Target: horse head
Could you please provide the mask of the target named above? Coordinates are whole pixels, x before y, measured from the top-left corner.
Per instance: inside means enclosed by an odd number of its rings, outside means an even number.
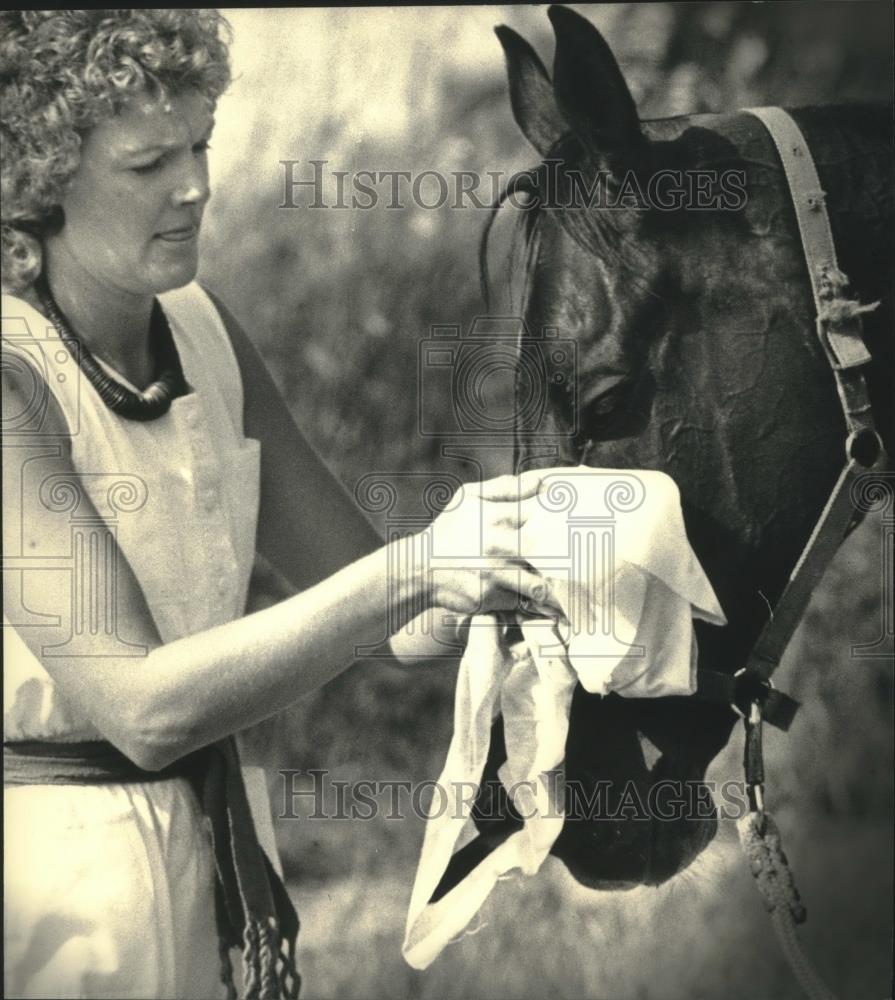
[[[552,79],[529,44],[507,26],[496,29],[506,55],[513,117],[543,161],[509,185],[524,205],[523,316],[530,335],[549,329],[576,343],[576,368],[550,383],[538,435],[517,431],[517,469],[570,464],[665,471],[680,489],[687,534],[730,622],[724,629],[697,623],[700,664],[731,675],[740,668],[776,602],[843,465],[846,433],[832,374],[815,333],[813,299],[785,178],[770,138],[756,118],[743,112],[643,121],[610,49],[595,27],[571,10],[553,6],[549,12],[557,40]],[[872,108],[815,108],[794,112],[814,154],[828,203],[841,266],[851,279],[851,294],[864,303],[883,302],[865,317],[865,337],[875,361],[867,377],[878,423],[891,426],[891,295],[888,276],[892,258],[890,113]],[[732,709],[687,698],[635,699],[591,696],[579,688],[573,702],[566,769],[579,779],[610,782],[616,796],[633,783],[644,803],[660,781],[695,785],[704,807],[706,768],[727,741],[736,716]],[[585,884],[604,887],[660,883],[684,869],[717,831],[714,811],[696,807],[671,823],[626,812],[596,823],[568,822],[553,850]]]

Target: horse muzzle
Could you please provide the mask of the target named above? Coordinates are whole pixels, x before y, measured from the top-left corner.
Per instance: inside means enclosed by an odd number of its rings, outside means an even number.
[[[602,698],[578,689],[573,700],[566,752],[566,821],[551,853],[560,858],[579,882],[595,889],[624,889],[643,884],[659,885],[687,867],[709,843],[717,832],[717,812],[710,788],[703,780],[707,766],[729,735],[729,715],[682,698],[626,699],[612,695]]]

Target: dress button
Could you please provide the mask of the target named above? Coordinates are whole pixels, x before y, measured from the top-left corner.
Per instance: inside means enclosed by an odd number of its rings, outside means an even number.
[[[202,490],[202,505],[205,510],[211,512],[217,505],[218,495],[217,490],[213,487],[207,487]]]

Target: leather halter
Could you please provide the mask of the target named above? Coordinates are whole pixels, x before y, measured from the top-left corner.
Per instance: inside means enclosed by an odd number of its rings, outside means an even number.
[[[823,573],[848,531],[859,521],[855,486],[860,477],[888,466],[888,458],[875,425],[863,370],[872,359],[863,338],[861,314],[876,308],[844,297],[849,279],[839,270],[825,198],[807,141],[793,118],[780,107],[744,109],[762,122],[772,137],[783,166],[795,212],[816,311],[816,333],[832,371],[848,431],[844,446],[846,463],[770,617],[749,654],[745,666],[734,674],[699,667],[695,698],[732,707],[747,720],[747,733],[760,734],[761,719],[786,731],[795,717],[800,703],[772,686],[771,679]],[[578,459],[582,463],[592,442],[588,441]],[[760,764],[747,766],[747,771],[760,772]]]
[[[845,465],[783,592],[741,670],[734,675],[699,669],[696,698],[729,704],[745,717],[746,728],[745,769],[752,807],[762,813],[763,766],[761,748],[761,719],[786,730],[794,717],[799,703],[773,688],[770,681],[822,575],[849,529],[856,523],[855,482],[861,475],[884,468],[889,461],[874,422],[863,368],[872,360],[863,338],[861,314],[873,308],[843,297],[849,280],[839,269],[823,191],[805,137],[791,116],[780,107],[745,109],[763,123],[774,141],[786,175],[797,220],[816,311],[816,331],[834,376],[848,434],[845,444]]]

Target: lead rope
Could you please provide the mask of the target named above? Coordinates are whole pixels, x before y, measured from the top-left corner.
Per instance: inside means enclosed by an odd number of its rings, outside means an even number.
[[[807,912],[798,893],[777,825],[764,806],[764,775],[761,702],[757,700],[751,703],[749,713],[745,718],[744,766],[750,811],[737,821],[738,836],[757,887],[769,915],[786,962],[809,1000],[837,1000],[836,995],[828,989],[798,942],[795,928],[806,921]]]
[[[779,830],[771,815],[764,811],[762,823],[757,812],[750,812],[736,822],[739,838],[757,887],[768,912],[782,952],[790,968],[809,1000],[837,1000],[836,995],[828,989],[798,942],[795,927],[806,920],[806,911],[800,899],[786,855],[783,850]]]

